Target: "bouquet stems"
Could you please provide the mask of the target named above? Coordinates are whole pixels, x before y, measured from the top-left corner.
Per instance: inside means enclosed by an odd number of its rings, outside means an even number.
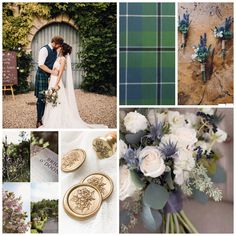
[[[166,218],[165,233],[199,233],[191,222],[186,215],[182,209],[180,212],[172,213],[168,213],[166,214]]]
[[[222,42],[222,59],[225,60],[225,56],[226,52],[225,47],[225,41],[227,41],[223,39]]]
[[[205,63],[201,63],[201,69],[202,79],[205,83],[206,81],[206,70],[205,66],[206,64]]]
[[[186,43],[187,33],[182,33],[182,41],[181,48],[185,48],[186,47]]]

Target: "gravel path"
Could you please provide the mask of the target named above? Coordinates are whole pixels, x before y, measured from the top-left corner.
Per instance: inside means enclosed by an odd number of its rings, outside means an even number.
[[[83,92],[82,90],[76,90],[76,96],[80,115],[85,122],[90,123],[102,124],[106,125],[110,128],[116,128],[116,97],[112,97],[104,95]],[[16,95],[14,102],[11,95],[7,95],[3,100],[3,128],[35,128],[36,120],[36,104],[35,106],[36,99],[32,91],[31,93]]]

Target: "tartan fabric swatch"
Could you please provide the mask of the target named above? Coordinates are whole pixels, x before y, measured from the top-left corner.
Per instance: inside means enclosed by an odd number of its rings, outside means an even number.
[[[175,3],[120,3],[120,105],[171,105],[175,104]]]

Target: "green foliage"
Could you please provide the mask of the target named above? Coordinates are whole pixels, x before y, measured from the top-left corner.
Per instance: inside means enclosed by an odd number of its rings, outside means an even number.
[[[31,223],[32,221],[31,229],[31,233],[42,233],[43,231],[44,224],[47,222],[48,218],[58,218],[58,200],[49,200],[43,199],[42,201],[36,202],[32,202],[31,205]]]
[[[3,163],[3,181],[6,182],[29,182],[30,180],[30,143],[29,139],[24,135],[26,134],[21,133],[19,139],[20,137],[21,141],[19,144],[14,144],[12,143],[8,145],[9,144],[4,143],[2,155]]]
[[[20,47],[25,47],[28,43],[28,36],[29,30],[32,26],[33,17],[37,16],[45,18],[52,18],[62,14],[67,14],[74,20],[79,29],[81,43],[82,43],[80,52],[78,52],[79,62],[78,67],[82,68],[84,72],[84,76],[81,88],[87,91],[105,94],[116,95],[116,3],[18,3],[14,4],[10,3],[4,3],[3,8],[3,49],[14,50]],[[19,14],[15,16],[13,9],[14,6],[20,6]],[[27,68],[27,61],[25,65]]]

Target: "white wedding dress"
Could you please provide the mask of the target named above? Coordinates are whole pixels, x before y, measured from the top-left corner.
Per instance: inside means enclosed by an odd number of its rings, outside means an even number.
[[[59,84],[60,88],[58,91],[58,104],[53,107],[51,103],[46,103],[45,111],[42,119],[43,125],[39,128],[108,128],[107,126],[98,124],[89,124],[83,121],[79,113],[77,106],[74,88],[72,75],[71,60],[69,54],[66,57],[66,87],[65,87],[61,78]],[[57,80],[57,76],[50,75],[49,85],[48,88],[52,88],[55,87]],[[60,69],[59,56],[54,64],[53,68]]]

